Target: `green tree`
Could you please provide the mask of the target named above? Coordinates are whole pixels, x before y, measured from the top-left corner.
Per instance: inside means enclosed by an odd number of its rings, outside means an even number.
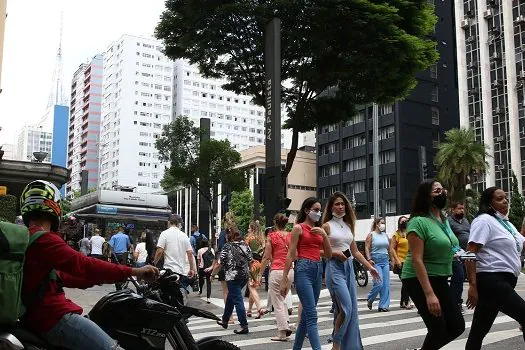
[[[241,155],[232,148],[228,140],[215,140],[201,141],[201,129],[194,126],[194,123],[185,116],[178,116],[175,121],[165,126],[161,136],[156,142],[156,147],[159,151],[159,159],[168,164],[161,184],[164,190],[169,191],[177,188],[190,186],[196,189],[208,205],[211,223],[216,213],[213,203],[217,193],[216,189],[219,183],[233,191],[245,189],[247,182],[243,171],[235,168],[241,161]]]
[[[249,224],[254,218],[254,197],[249,189],[246,189],[242,191],[236,191],[232,192],[231,197],[229,204],[229,210],[234,214],[235,220],[239,228],[245,235],[247,232]]]
[[[510,206],[509,219],[516,228],[520,231],[522,226],[523,220],[525,216],[525,205],[523,196],[519,187],[518,181],[513,171],[512,173],[511,194],[510,202]]]
[[[488,166],[486,159],[489,156],[486,150],[486,146],[477,140],[473,129],[460,128],[448,130],[445,134],[445,142],[440,143],[438,147],[438,151],[435,158],[435,164],[438,170],[438,178],[449,190],[449,195],[453,200],[464,201],[466,184],[469,184],[473,176],[478,176],[486,173]]]
[[[466,217],[471,223],[474,218],[475,218],[477,213],[479,209],[479,203],[481,195],[476,189],[467,189],[465,192],[465,201],[464,203],[466,211]]]
[[[434,28],[435,20],[432,7],[427,0],[392,0],[386,1],[364,0],[323,0],[309,1],[275,0],[246,1],[242,0],[216,1],[198,0],[166,0],[166,8],[156,29],[156,37],[164,41],[166,55],[173,59],[184,58],[197,65],[204,76],[214,78],[228,78],[222,89],[252,96],[254,103],[262,106],[265,100],[264,35],[266,23],[275,16],[281,18],[281,49],[282,98],[288,118],[284,126],[293,130],[292,143],[282,177],[288,176],[297,152],[299,132],[306,132],[318,126],[331,124],[350,119],[355,113],[356,106],[373,102],[385,104],[408,95],[416,84],[415,74],[433,65],[438,57],[435,42],[428,36]]]
[[[63,216],[67,216],[71,211],[71,202],[68,200],[67,199],[63,199],[62,202],[62,214]]]

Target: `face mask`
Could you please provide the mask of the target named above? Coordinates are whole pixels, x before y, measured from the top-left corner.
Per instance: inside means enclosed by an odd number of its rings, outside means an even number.
[[[439,195],[433,198],[433,202],[432,202],[438,209],[442,209],[445,208],[447,200],[447,196],[444,192]]]
[[[380,224],[378,227],[378,228],[380,232],[384,232],[386,229],[386,225],[384,224]]]
[[[509,221],[508,216],[504,215],[498,211],[495,210],[495,213],[496,217],[500,218],[500,219],[508,221],[508,219]]]
[[[334,212],[332,212],[333,217],[337,218],[338,219],[342,219],[344,217],[346,213],[344,213],[341,215],[339,215]]]
[[[464,217],[464,213],[458,213],[460,214],[455,214],[455,218],[459,219],[457,220],[462,220]]]
[[[399,224],[399,229],[404,230],[406,229],[407,225],[407,223],[405,222],[403,222]]]
[[[322,215],[321,212],[318,212],[311,210],[310,211],[308,214],[309,217],[312,221],[317,222],[320,220]]]

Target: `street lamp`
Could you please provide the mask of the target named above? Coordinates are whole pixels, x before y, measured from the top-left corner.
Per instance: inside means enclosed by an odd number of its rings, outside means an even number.
[[[42,163],[49,153],[45,152],[37,151],[39,152],[33,152],[33,155],[35,159],[35,162],[40,163]]]

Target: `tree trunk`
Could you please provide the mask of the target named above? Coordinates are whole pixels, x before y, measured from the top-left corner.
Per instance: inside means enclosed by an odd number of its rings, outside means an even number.
[[[210,235],[209,239],[211,243],[212,248],[216,250],[216,240],[214,232],[215,227],[214,223],[215,213],[213,205],[213,199],[209,200],[208,199],[209,215],[209,225],[211,225]]]
[[[282,173],[283,187],[286,182],[286,179],[290,172],[297,153],[298,147],[298,140],[299,132],[295,129],[297,128],[293,128],[292,140],[291,147],[287,156],[287,159],[285,167],[283,172]]]

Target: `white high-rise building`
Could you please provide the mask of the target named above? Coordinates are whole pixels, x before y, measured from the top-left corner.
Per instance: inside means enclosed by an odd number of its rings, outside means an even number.
[[[201,76],[197,67],[191,65],[183,60],[176,60],[174,76],[175,80],[173,98],[175,116],[185,115],[191,118],[198,127],[200,118],[209,118],[211,122],[211,137],[218,140],[228,139],[234,148],[239,151],[250,147],[264,144],[264,108],[253,103],[250,95],[237,95],[220,87],[228,82],[224,79],[208,79]]]
[[[50,130],[46,130],[41,124],[37,126],[24,126],[19,132],[17,137],[16,152],[17,159],[23,161],[33,161],[33,152],[46,152],[47,154],[43,162],[51,163],[53,134]]]
[[[489,169],[484,179],[478,179],[480,189],[495,185],[510,192],[511,175],[514,171],[521,189],[525,179],[525,0],[463,0],[455,2],[456,34],[460,123],[462,127],[470,127],[474,129],[478,140],[487,144],[490,157],[486,159],[489,164]]]
[[[159,191],[164,167],[160,163],[155,145],[156,139],[160,136],[163,126],[172,120],[172,98],[173,62],[162,53],[163,48],[159,41],[152,39],[123,35],[120,39],[112,43],[104,54],[103,81],[103,96],[100,147],[100,189],[110,189],[116,186],[127,186],[136,188],[137,192],[149,193]]]

